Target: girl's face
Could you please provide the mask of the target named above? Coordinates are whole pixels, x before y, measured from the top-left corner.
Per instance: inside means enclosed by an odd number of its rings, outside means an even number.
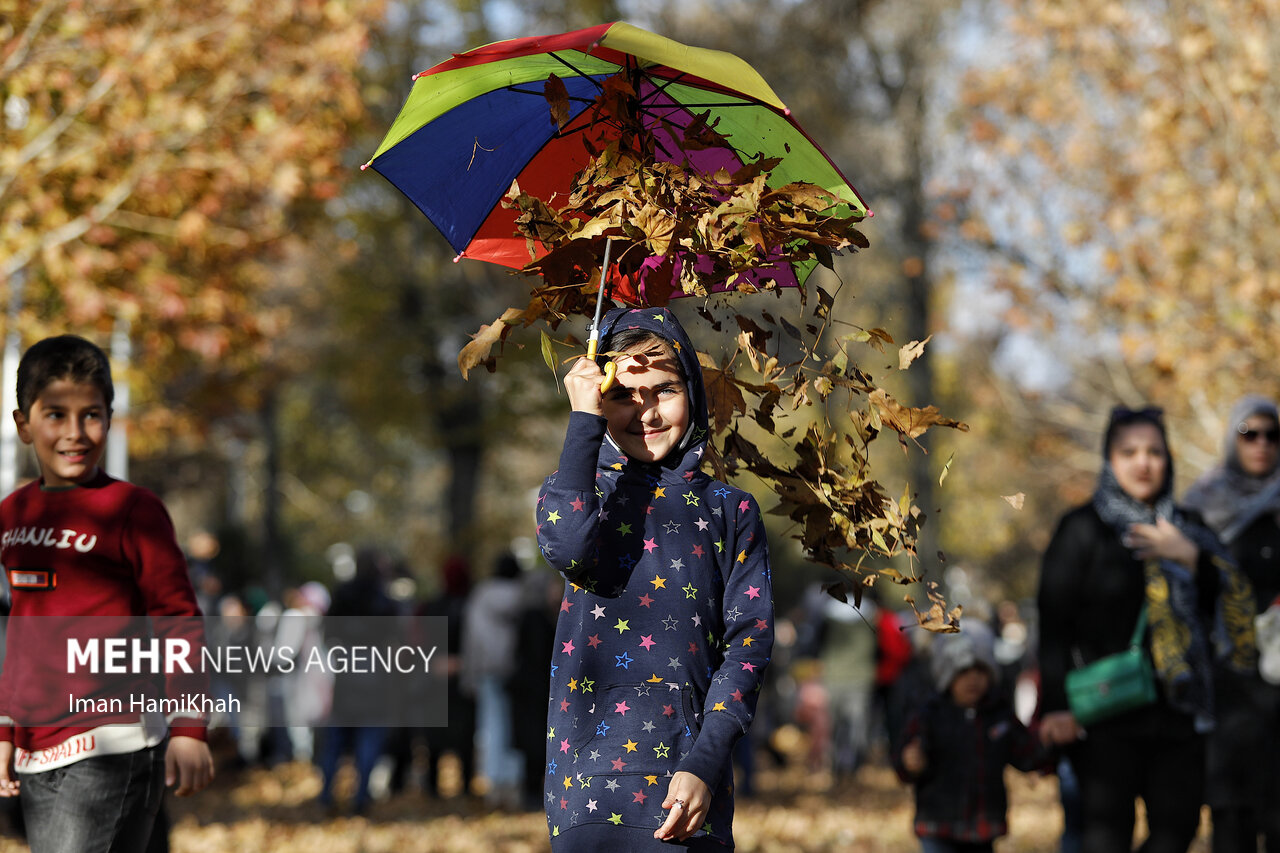
[[[617,360],[616,384],[604,393],[602,405],[610,436],[629,457],[644,462],[659,462],[679,445],[690,423],[690,408],[687,390],[673,353],[659,343],[640,346]]]
[[[1168,466],[1166,446],[1161,431],[1154,424],[1138,422],[1121,428],[1115,434],[1109,454],[1109,461],[1118,483],[1123,491],[1135,500],[1148,504],[1153,504],[1162,491],[1168,474]]]
[[[1280,427],[1275,420],[1265,415],[1252,415],[1244,421],[1236,435],[1236,450],[1241,469],[1249,476],[1258,477],[1267,476],[1275,470],[1280,452]]]

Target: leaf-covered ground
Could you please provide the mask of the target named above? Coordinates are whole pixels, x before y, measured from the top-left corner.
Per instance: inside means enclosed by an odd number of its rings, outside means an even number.
[[[529,853],[548,850],[542,814],[489,811],[475,798],[430,799],[416,791],[380,801],[367,817],[330,817],[312,801],[320,786],[319,774],[309,765],[291,764],[268,770],[224,772],[214,786],[191,801],[168,800],[174,824],[170,839],[173,853],[399,853]],[[760,770],[755,797],[740,801],[734,830],[742,853],[824,853],[847,850],[856,853],[913,853],[920,849],[910,832],[912,807],[909,794],[889,769],[879,765],[861,768],[853,784],[833,790],[829,777],[807,773],[798,763],[791,768]],[[1010,772],[1012,834],[996,844],[999,853],[1050,853],[1056,851],[1061,819],[1055,779]],[[0,853],[27,851],[25,843],[3,837]],[[1203,838],[1191,849],[1203,853],[1209,849]]]
[[[292,853],[476,853],[527,853],[548,850],[544,820],[539,813],[492,812],[474,798],[430,799],[416,791],[378,802],[367,818],[329,817],[312,800],[320,788],[319,774],[310,766],[290,763],[271,770],[225,771],[213,787],[190,801],[168,800],[174,823],[171,839],[173,853]],[[919,850],[910,833],[911,799],[890,771],[882,767],[863,767],[853,785],[833,791],[828,778],[810,775],[798,768],[760,771],[755,797],[741,801],[735,826],[740,851],[803,853],[838,850],[895,853]],[[1016,839],[1000,848],[1004,851],[1051,851],[1061,824],[1054,779],[1010,778],[1015,783],[1013,820]],[[2,839],[0,853],[25,851],[27,845],[12,839]]]

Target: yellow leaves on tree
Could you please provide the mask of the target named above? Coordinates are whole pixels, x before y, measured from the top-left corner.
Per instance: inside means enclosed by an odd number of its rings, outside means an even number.
[[[252,365],[263,353],[263,341],[278,334],[288,317],[261,299],[277,276],[273,268],[306,236],[318,205],[335,196],[346,175],[341,159],[348,130],[363,114],[354,74],[367,36],[363,20],[379,13],[379,2],[308,0],[285,4],[224,3],[211,0],[156,0],[149,2],[49,0],[15,5],[0,21],[0,91],[5,105],[0,150],[0,282],[24,281],[27,307],[22,326],[29,336],[69,329],[93,335],[120,319],[131,320],[142,374],[164,383],[176,375],[217,371],[228,377]]]
[[[1019,35],[1007,61],[973,73],[965,96],[978,144],[993,150],[1005,163],[1021,163],[1018,174],[1044,176],[1029,192],[1048,214],[1040,219],[1052,241],[1097,255],[1102,263],[1088,263],[1087,280],[1072,282],[1062,269],[1026,268],[1022,252],[1011,257],[1010,278],[1033,291],[1048,283],[1085,305],[1105,334],[1123,338],[1127,365],[1140,372],[1155,394],[1185,400],[1189,388],[1204,388],[1219,407],[1272,373],[1280,350],[1280,267],[1274,228],[1280,212],[1280,99],[1275,98],[1277,55],[1273,30],[1258,22],[1272,19],[1275,7],[1261,0],[1209,0],[1195,4],[1042,3],[1037,0],[1011,0],[1011,25]]]

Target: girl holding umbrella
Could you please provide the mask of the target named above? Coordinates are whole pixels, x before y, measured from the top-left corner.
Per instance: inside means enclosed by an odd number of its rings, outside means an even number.
[[[558,470],[545,481],[537,506],[538,540],[545,558],[569,580],[559,612],[550,683],[545,803],[553,851],[664,850],[676,841],[693,850],[733,848],[733,745],[749,728],[771,651],[773,615],[768,547],[760,511],[750,494],[713,479],[700,470],[708,436],[707,405],[695,349],[669,309],[623,309],[609,312],[601,327],[602,351],[618,354],[615,384],[602,393],[603,372],[591,358],[579,359],[564,380],[572,408]]]

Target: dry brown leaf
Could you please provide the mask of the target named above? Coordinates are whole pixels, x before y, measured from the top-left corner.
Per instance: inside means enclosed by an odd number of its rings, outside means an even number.
[[[899,351],[899,369],[906,371],[912,364],[912,363],[923,355],[926,344],[931,340],[932,335],[921,341],[913,341],[901,347]]]
[[[703,377],[709,412],[714,432],[719,433],[727,429],[735,414],[746,414],[747,405],[741,390],[728,374],[719,369],[703,367]]]
[[[550,107],[552,121],[560,128],[564,128],[569,121],[570,107],[568,92],[564,82],[553,72],[548,78],[544,86],[544,95]]]
[[[494,345],[505,339],[513,326],[519,323],[525,316],[523,309],[509,308],[503,315],[492,323],[482,326],[469,343],[463,347],[458,356],[458,364],[464,378],[468,375],[469,371],[478,365],[484,364],[491,369],[490,353]]]
[[[884,389],[878,388],[870,393],[869,398],[879,411],[884,422],[900,434],[912,438],[919,438],[932,426],[943,426],[968,431],[968,426],[958,421],[940,415],[936,407],[915,408],[904,406],[896,401]]]

